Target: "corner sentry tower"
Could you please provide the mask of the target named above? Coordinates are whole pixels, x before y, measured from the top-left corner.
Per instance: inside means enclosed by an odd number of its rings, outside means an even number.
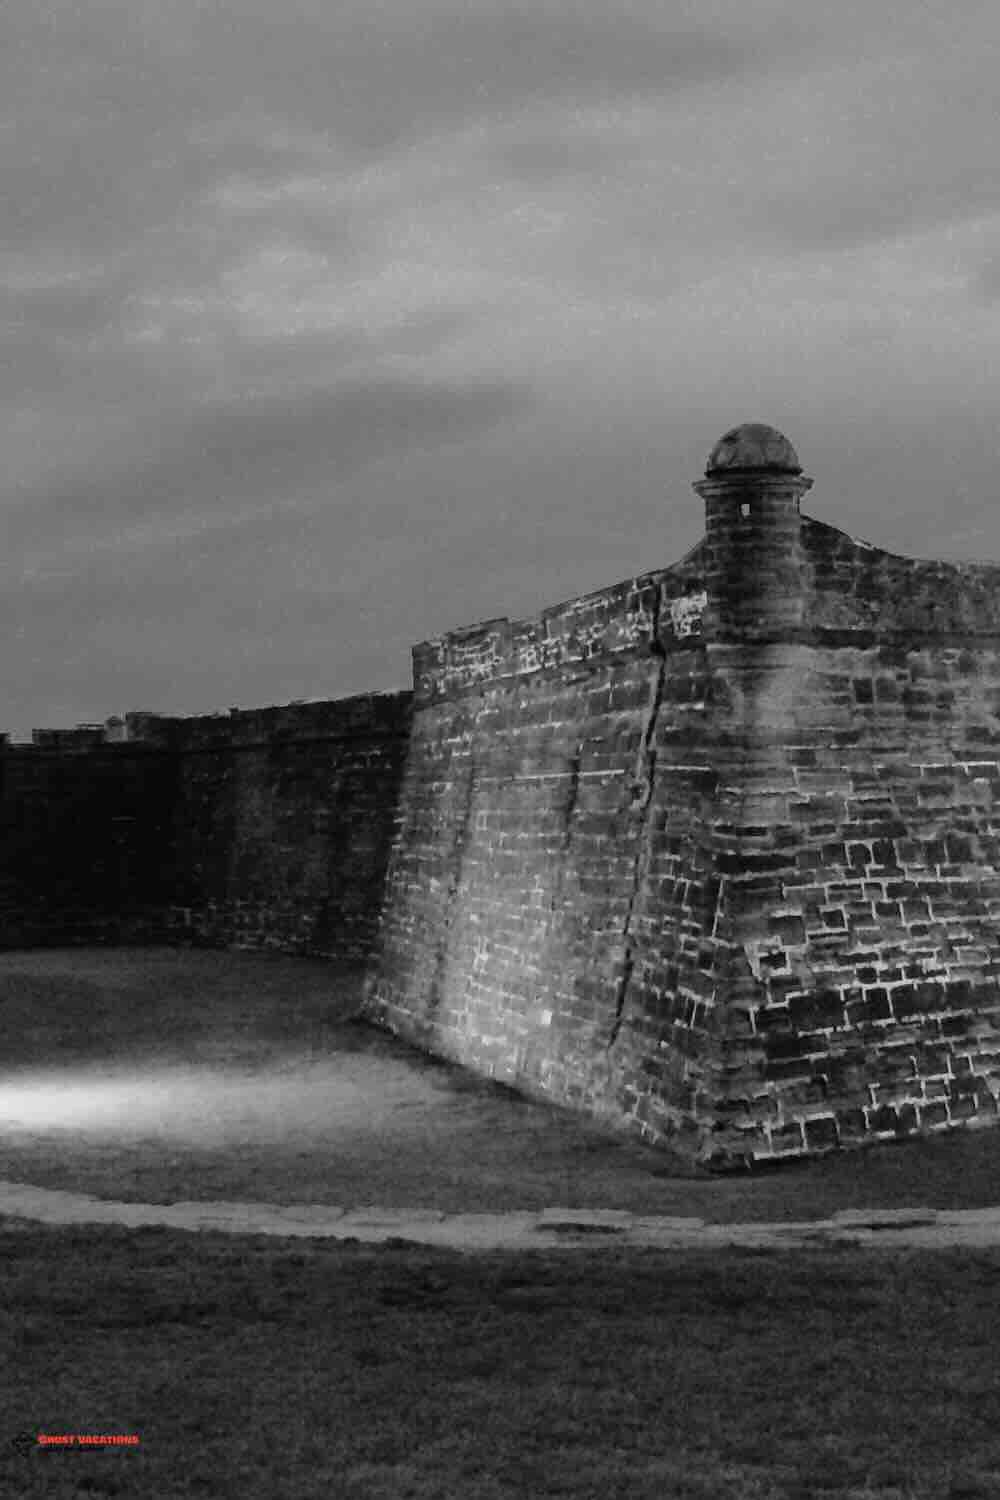
[[[760,641],[802,624],[803,612],[800,499],[812,487],[812,480],[804,476],[795,449],[784,435],[766,424],[748,423],[729,430],[713,447],[706,468],[706,477],[693,486],[705,503],[704,557],[710,598],[705,620],[706,632],[720,638]]]
[[[789,962],[773,940],[782,920],[785,869],[794,865],[799,834],[787,822],[783,789],[793,773],[785,764],[785,742],[795,740],[809,622],[809,574],[800,503],[812,486],[789,439],[771,425],[751,421],[726,431],[710,451],[704,477],[692,486],[705,503],[705,532],[698,554],[706,598],[701,628],[707,691],[700,722],[698,759],[712,767],[714,791],[700,808],[705,831],[694,839],[712,869],[717,908],[701,929],[712,953],[713,1003],[702,1040],[702,1086],[695,1098],[695,1124],[701,1158],[719,1167],[783,1152],[786,1136],[800,1138],[803,1128],[790,1102],[769,1076],[769,1043],[756,1021],[788,974],[776,974],[773,986],[768,962]]]

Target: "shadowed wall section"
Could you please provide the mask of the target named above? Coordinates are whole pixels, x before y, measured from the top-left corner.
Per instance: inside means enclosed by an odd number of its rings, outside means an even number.
[[[168,721],[162,732],[178,757],[178,785],[174,813],[174,878],[171,902],[165,914],[168,930],[201,941],[357,960],[368,957],[378,927],[387,855],[397,827],[399,784],[408,741],[410,694],[400,693]],[[143,727],[144,736],[161,734],[155,721]]]
[[[396,830],[398,790],[408,740],[410,694],[400,693],[183,719],[129,714],[123,743],[89,745],[85,732],[41,732],[34,747],[8,748],[3,756],[5,825],[23,830],[3,851],[4,943],[121,940],[128,937],[212,943],[361,961],[367,958],[377,929],[387,856]]]
[[[176,768],[172,757],[144,745],[104,744],[94,735],[68,733],[36,745],[0,748],[0,946],[8,948],[87,942],[123,942],[147,938],[157,930],[153,915],[168,898]]]

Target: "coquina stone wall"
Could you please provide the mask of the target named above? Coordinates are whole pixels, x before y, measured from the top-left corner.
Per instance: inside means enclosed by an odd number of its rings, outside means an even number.
[[[183,939],[361,961],[368,957],[378,928],[387,858],[398,824],[398,790],[408,743],[410,694],[375,695],[207,717],[145,722],[142,734],[164,738],[178,759],[178,786],[174,805],[173,878],[165,918],[168,931]]]
[[[917,562],[883,553],[799,513],[809,486],[787,439],[755,425],[721,439],[697,488],[706,505],[706,538],[683,562],[520,622],[495,621],[430,642],[414,651],[415,708],[399,838],[390,863],[380,954],[368,991],[372,1015],[422,1044],[525,1089],[584,1108],[722,1167],[995,1119],[1000,1085],[1000,568]]]
[[[1000,567],[922,563],[885,554],[812,520],[801,526],[803,623],[764,645],[735,651],[724,672],[730,715],[747,725],[741,838],[728,876],[735,956],[729,982],[732,1061],[724,1095],[730,1151],[742,1141],[757,1154],[799,1152],[996,1118],[1000,1074]]]
[[[497,621],[417,648],[414,655],[415,713],[401,800],[401,832],[390,865],[379,962],[370,987],[370,1012],[382,1022],[433,1049],[506,1081],[595,1112],[627,1117],[648,1131],[696,1134],[698,1109],[707,1106],[721,1060],[714,975],[719,882],[712,850],[716,776],[696,732],[704,716],[705,654],[699,635],[706,596],[699,552],[666,573],[646,575],[518,624]]]

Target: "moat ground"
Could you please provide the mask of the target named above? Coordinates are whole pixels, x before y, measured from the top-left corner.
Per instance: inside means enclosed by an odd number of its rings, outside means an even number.
[[[0,953],[0,1011],[4,1053],[0,1075],[0,1177],[138,1202],[215,1199],[476,1211],[559,1207],[625,1209],[644,1214],[694,1215],[715,1222],[818,1219],[852,1208],[976,1208],[1000,1205],[1000,1131],[966,1131],[726,1177],[699,1174],[670,1153],[618,1136],[567,1111],[534,1102],[419,1053],[353,1018],[360,998],[360,975],[316,961],[210,950],[82,950]]]
[[[723,1251],[555,1250],[515,1255],[111,1228],[50,1228],[0,1218],[4,1283],[0,1327],[9,1374],[0,1394],[0,1493],[23,1496],[344,1496],[351,1500],[523,1500],[528,1497],[730,1500],[993,1500],[1000,1495],[1000,1357],[997,1352],[1000,1251]],[[676,1162],[434,1063],[351,1021],[358,980],[313,962],[206,952],[77,952],[0,955],[0,1011],[6,1055],[0,1109],[0,1177],[146,1202],[209,1198],[453,1208],[614,1207],[725,1220],[822,1217],[851,1206],[973,1208],[1000,1202],[1000,1132],[974,1132],[737,1179],[679,1177]],[[132,1450],[23,1452],[10,1440],[39,1433],[136,1433]]]

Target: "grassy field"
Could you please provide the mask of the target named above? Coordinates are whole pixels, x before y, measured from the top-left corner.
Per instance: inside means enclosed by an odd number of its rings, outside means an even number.
[[[9,1223],[0,1227],[5,1291],[0,1318],[7,1376],[0,1397],[0,1493],[22,1497],[132,1496],[395,1500],[618,1500],[995,1500],[1000,1493],[1000,1394],[996,1340],[1000,1255],[973,1253],[670,1254],[655,1252],[461,1256],[394,1245],[383,1248],[146,1231],[51,1229]],[[131,1433],[141,1444],[127,1451],[17,1451],[9,1439],[41,1432]]]

